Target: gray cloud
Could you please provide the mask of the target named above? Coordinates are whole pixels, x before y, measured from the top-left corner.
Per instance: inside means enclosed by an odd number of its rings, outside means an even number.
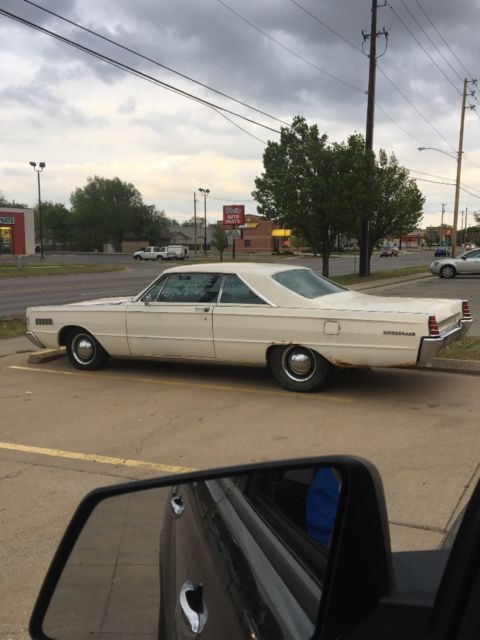
[[[308,64],[255,30],[216,0],[177,0],[173,2],[110,0],[94,4],[83,0],[42,0],[44,6],[56,11],[204,83],[288,121],[296,114],[303,114],[333,139],[345,139],[353,130],[364,131],[369,59],[354,47],[361,48],[363,30],[370,31],[370,0],[341,0],[319,3],[314,0],[297,0],[352,43],[353,48],[289,0],[224,0],[231,8],[312,64]],[[20,113],[23,139],[30,131],[50,144],[67,137],[76,148],[83,149],[91,137],[91,147],[96,149],[99,127],[104,138],[94,158],[100,163],[112,163],[116,152],[123,158],[131,147],[166,158],[184,154],[193,158],[207,152],[240,161],[260,158],[264,148],[212,111],[173,96],[66,45],[0,18],[3,58],[12,62],[0,82],[0,95],[7,111],[0,133],[12,145]],[[392,8],[442,68],[457,90],[447,81],[388,6],[379,9],[378,27],[389,30],[388,48],[378,63],[375,143],[397,152],[403,163],[427,171],[432,159],[416,152],[416,146],[449,147],[435,129],[451,144],[457,145],[463,69],[449,50],[449,45],[470,72],[477,73],[480,48],[477,33],[480,22],[480,5],[477,0],[391,0]],[[277,128],[279,124],[83,32],[17,0],[4,0],[2,6],[94,49],[199,96]],[[480,166],[478,117],[468,114],[464,145]],[[407,6],[455,69],[454,73],[435,49],[407,11]],[[275,138],[274,133],[234,120],[260,139]],[[435,192],[444,187],[422,185],[431,195],[428,206],[437,206]],[[443,43],[421,10],[422,6],[449,44]],[[320,67],[340,80],[333,79],[311,65]],[[64,148],[57,156],[68,157]],[[18,64],[18,78],[12,71]],[[379,53],[384,43],[378,39]]]

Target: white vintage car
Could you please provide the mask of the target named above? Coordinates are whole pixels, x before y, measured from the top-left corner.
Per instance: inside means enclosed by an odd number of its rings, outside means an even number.
[[[100,299],[56,306],[27,308],[28,336],[39,347],[65,346],[70,363],[78,369],[95,370],[104,365],[109,356],[187,359],[250,365],[268,365],[279,384],[293,391],[312,391],[324,385],[334,367],[409,367],[428,364],[440,348],[464,335],[473,323],[468,301],[456,300],[380,297],[348,290],[320,276],[308,268],[278,264],[231,264],[216,263],[177,267],[166,270],[136,297]]]

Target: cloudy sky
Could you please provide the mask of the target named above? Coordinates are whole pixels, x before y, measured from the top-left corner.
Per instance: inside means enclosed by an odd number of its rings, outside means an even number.
[[[249,214],[257,210],[251,195],[255,177],[262,172],[262,156],[266,140],[278,140],[278,129],[299,113],[335,141],[344,141],[351,132],[365,130],[368,59],[362,52],[362,30],[369,33],[371,0],[134,0],[35,0],[37,4],[162,64],[173,72],[103,40],[23,0],[0,0],[0,8],[185,92],[238,114],[222,113],[113,66],[4,15],[0,15],[1,61],[0,86],[0,189],[7,198],[36,205],[36,182],[29,160],[47,162],[42,179],[42,198],[68,204],[71,192],[90,176],[117,177],[136,185],[146,201],[181,221],[193,215],[193,194],[200,187],[211,189],[206,208],[212,221],[221,217],[222,204],[244,203]],[[426,198],[424,224],[439,224],[442,202],[446,209],[445,222],[451,224],[463,81],[480,75],[480,3],[476,0],[391,0],[378,11],[378,30],[385,28],[389,33],[387,50],[383,36],[378,39],[378,64],[374,145],[395,153],[402,164],[409,168]],[[465,120],[465,138],[460,209],[480,210],[480,104],[474,95],[468,102],[479,107],[478,114],[468,109]],[[417,150],[418,146],[438,148],[446,153]],[[220,95],[197,83],[205,85],[245,104]]]

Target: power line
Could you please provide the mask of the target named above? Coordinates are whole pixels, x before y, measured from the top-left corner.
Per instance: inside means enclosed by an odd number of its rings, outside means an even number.
[[[419,0],[415,0],[417,5],[421,10],[438,35],[450,51],[461,67],[463,68],[469,78],[470,76],[471,80],[474,76],[471,74],[452,49],[447,41],[439,31],[424,9],[420,4]]]
[[[379,102],[375,102],[375,104],[376,108],[382,112],[397,128],[412,139],[414,140],[422,146],[429,146],[423,141],[422,141],[414,136],[395,121],[378,103]]]
[[[7,11],[0,8],[0,14],[21,23],[82,51],[92,56],[126,72],[166,89],[183,97],[185,97],[210,108],[216,111],[221,111],[240,118],[246,121],[278,134],[279,131],[259,122],[221,106],[189,93],[132,67],[98,52],[47,29]]]
[[[415,180],[422,181],[430,183],[439,184],[449,186],[455,186],[452,183],[435,181],[422,178],[415,178]],[[462,187],[460,187],[460,190],[467,193],[473,197],[480,199],[480,195],[477,195],[473,193]]]
[[[222,0],[217,0],[221,5],[251,27],[264,36],[302,61],[312,67],[334,80],[349,88],[362,93],[365,95],[366,91],[340,78],[320,67],[306,58],[302,56],[274,38],[269,34],[253,23],[248,20],[232,8]]]
[[[462,93],[458,88],[451,80],[434,59],[421,43],[395,10],[392,5],[387,3],[387,5],[398,20],[412,37],[433,63],[455,90],[458,94],[462,95]]]
[[[387,80],[417,113],[435,132],[438,136],[444,140],[454,151],[456,151],[455,147],[444,137],[428,119],[411,101],[399,88],[379,66],[378,65],[378,69]]]
[[[338,32],[313,13],[300,4],[297,0],[289,0],[308,15],[313,18],[321,24],[328,30],[334,34],[358,52],[363,53],[362,49],[354,44],[348,39],[344,36]]]
[[[450,63],[443,53],[422,26],[408,6],[406,4],[404,0],[400,0],[402,4],[408,13],[429,41],[433,46],[434,48],[440,55],[456,76],[463,82],[463,78]]]
[[[451,185],[454,186],[455,184],[455,179],[428,173],[426,172],[411,169],[407,169],[411,172],[436,178],[440,178],[442,180],[452,180]],[[463,182],[461,184],[465,187],[466,187],[474,191],[479,191],[480,193],[480,189],[476,188]],[[445,184],[449,184],[447,183],[442,183]]]
[[[288,123],[268,113],[245,102],[229,95],[180,72],[162,63],[120,43],[93,30],[88,28],[81,24],[65,17],[36,3],[31,0],[23,0],[24,2],[37,8],[73,26],[99,38],[141,58],[174,74],[198,85],[250,109],[288,126],[290,126]]]
[[[308,15],[316,20],[331,32],[358,52],[363,54],[362,50],[316,15],[305,8],[296,0],[290,0],[292,3],[303,11]],[[417,113],[434,131],[440,137],[453,149],[455,149],[430,122],[416,106],[405,95],[381,68],[378,64],[377,67],[382,74],[390,83],[393,87]],[[400,125],[376,102],[375,105],[399,130],[423,146],[429,146],[417,138],[407,131]],[[243,20],[246,20],[240,16]]]

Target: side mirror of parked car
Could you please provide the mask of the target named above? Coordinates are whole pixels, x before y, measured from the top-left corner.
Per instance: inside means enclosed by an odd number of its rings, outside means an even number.
[[[480,635],[480,482],[477,486],[446,548],[432,551],[391,552],[383,490],[378,471],[366,461],[352,457],[328,457],[249,465],[130,483],[95,490],[83,499],[64,535],[41,588],[29,625],[33,640],[72,640],[106,638],[158,638],[162,640],[203,637],[209,640],[279,638],[377,640],[476,640]]]
[[[147,293],[142,299],[146,306],[148,306],[149,302],[150,304],[152,300],[152,297],[150,293]]]
[[[391,587],[389,535],[381,480],[375,468],[364,460],[348,457],[331,457],[252,465],[119,485],[93,491],[82,501],[66,531],[43,584],[31,618],[30,632],[33,639],[54,638],[58,640],[107,637],[158,638],[194,637],[204,629],[211,628],[209,638],[265,637],[278,627],[280,637],[293,625],[309,638],[318,630],[323,638],[336,638],[368,612]]]

